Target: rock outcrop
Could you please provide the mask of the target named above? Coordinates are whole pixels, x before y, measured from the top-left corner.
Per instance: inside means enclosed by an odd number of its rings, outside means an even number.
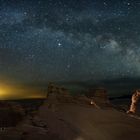
[[[7,102],[1,101],[0,104],[0,128],[11,127],[11,126],[15,126],[23,119],[24,115],[24,111],[22,107],[21,106],[14,103]]]
[[[107,96],[106,91],[99,89],[95,89],[90,90],[90,96],[88,93],[87,97],[83,95],[72,96],[66,92],[57,92],[62,88],[55,85],[52,91],[50,87],[48,87],[51,92],[49,92],[49,96],[47,98],[39,108],[37,108],[36,113],[33,115],[28,114],[18,125],[8,128],[3,131],[0,130],[0,140],[125,140],[123,139],[132,140],[137,140],[140,136],[140,119],[135,119],[111,107],[107,109],[102,109],[102,107],[109,103]],[[95,104],[99,106],[101,109],[94,108]],[[8,107],[4,107],[1,104],[1,109]],[[92,106],[90,104],[92,100]]]
[[[136,113],[137,106],[140,96],[140,90],[135,90],[137,91],[134,91],[132,95],[130,109],[126,112],[129,113]]]
[[[81,94],[77,95],[71,95],[69,91],[63,87],[56,85],[52,83],[51,82],[48,86],[47,103],[49,108],[50,107],[54,109],[52,110],[56,110],[53,108],[57,108],[54,106],[58,106],[59,104],[66,103],[76,104],[83,105],[90,105],[90,106],[92,105],[94,107],[99,108],[98,104],[97,106],[95,102],[92,104],[91,103],[91,99],[86,96],[82,94],[81,96]]]
[[[69,94],[68,90],[65,88],[57,85],[53,83],[49,83],[48,85],[47,96],[48,96],[53,93],[54,93],[66,96],[67,95]]]
[[[107,90],[103,88],[93,88],[89,90],[86,94],[87,97],[91,99],[91,104],[96,105],[101,108],[103,107],[107,107],[111,106],[111,105],[108,98],[107,94]]]

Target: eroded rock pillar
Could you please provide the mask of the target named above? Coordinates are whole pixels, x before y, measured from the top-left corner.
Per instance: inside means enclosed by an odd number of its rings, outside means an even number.
[[[128,113],[136,113],[137,105],[138,102],[140,97],[140,90],[136,90],[133,94],[131,99],[131,103],[130,108],[127,112]]]

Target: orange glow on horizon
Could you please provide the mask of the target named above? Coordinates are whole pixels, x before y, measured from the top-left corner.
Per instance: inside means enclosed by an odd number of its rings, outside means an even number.
[[[12,85],[8,86],[10,85],[0,85],[0,100],[8,100],[21,99],[36,98],[43,98],[45,97],[44,93],[41,93],[40,90],[41,89],[29,87],[25,87]]]

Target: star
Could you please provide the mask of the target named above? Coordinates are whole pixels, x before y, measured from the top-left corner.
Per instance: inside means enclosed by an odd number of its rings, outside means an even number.
[[[58,46],[59,47],[63,46],[62,45],[59,41]]]
[[[68,70],[71,66],[69,63],[67,66]]]
[[[132,4],[128,3],[126,4],[129,6]]]
[[[102,3],[106,6],[107,6],[107,3],[106,2]]]
[[[20,81],[32,81],[36,80],[41,81],[58,81],[62,79],[66,81],[75,80],[85,80],[91,79],[91,74],[94,75],[94,79],[100,80],[118,78],[122,77],[122,74],[129,77],[130,76],[140,78],[140,65],[139,67],[140,57],[139,55],[140,51],[140,43],[139,39],[140,33],[140,14],[139,10],[140,6],[137,2],[126,0],[109,1],[105,0],[101,1],[88,1],[83,0],[79,1],[51,0],[46,1],[44,0],[30,1],[26,0],[18,2],[8,2],[3,0],[2,5],[0,5],[0,65],[0,76],[7,75],[16,80],[16,78]],[[16,71],[21,71],[18,73],[14,72]],[[68,75],[64,74],[68,71]],[[31,69],[33,70],[31,74]]]

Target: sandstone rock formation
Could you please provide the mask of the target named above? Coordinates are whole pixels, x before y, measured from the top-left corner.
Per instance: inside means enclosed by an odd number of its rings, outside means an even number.
[[[104,107],[111,106],[111,105],[108,98],[107,94],[107,90],[104,88],[93,88],[89,90],[86,94],[87,97],[91,99],[91,104],[96,105],[99,107]]]
[[[135,140],[139,139],[140,135],[140,120],[131,117],[127,115],[123,112],[121,112],[112,107],[107,109],[102,106],[109,105],[109,103],[105,89],[94,89],[90,90],[90,96],[87,97],[83,95],[72,96],[66,92],[57,92],[63,87],[59,87],[53,84],[53,91],[49,86],[48,89],[50,90],[49,95],[46,100],[43,100],[43,104],[37,109],[35,114],[31,116],[30,113],[17,125],[12,127],[7,128],[3,131],[0,130],[0,140],[125,140],[123,139],[131,140]],[[101,109],[94,108],[94,104],[95,102]],[[4,104],[0,109],[6,108]],[[9,115],[10,120],[12,115]],[[90,105],[91,102],[93,105]]]
[[[91,101],[92,100],[84,95],[78,94],[80,95],[76,94],[78,95],[71,95],[69,91],[65,88],[57,85],[53,83],[49,83],[48,87],[47,102],[50,105],[48,106],[53,108],[53,111],[55,107],[53,106],[58,106],[58,104],[63,103],[71,103],[85,105],[91,105],[90,103]],[[96,107],[98,107],[95,104],[93,105]]]
[[[136,110],[137,106],[140,96],[140,90],[138,90],[134,91],[134,93],[132,95],[130,109],[126,112],[129,113],[136,113]]]
[[[48,84],[47,97],[52,94],[56,94],[65,96],[69,95],[69,93],[67,89],[63,87],[57,85],[53,83],[50,83]]]
[[[64,103],[68,103],[72,102],[72,98],[69,93],[68,90],[63,87],[57,85],[53,83],[49,83],[48,86],[47,95],[46,106],[54,112],[56,111],[58,106],[60,105],[58,104]]]

